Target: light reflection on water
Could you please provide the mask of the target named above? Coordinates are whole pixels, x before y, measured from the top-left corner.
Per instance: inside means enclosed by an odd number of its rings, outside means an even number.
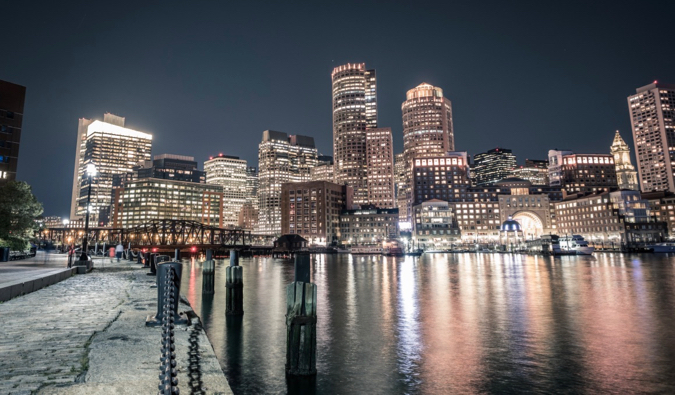
[[[215,294],[202,294],[201,262],[185,262],[182,290],[203,319],[208,336],[235,393],[497,393],[633,393],[638,392],[675,393],[675,269],[673,256],[598,254],[592,257],[548,257],[490,254],[431,254],[420,257],[393,258],[376,256],[322,255],[312,256],[312,280],[318,286],[317,379],[287,381],[284,375],[285,351],[285,286],[293,280],[293,266],[290,260],[266,258],[240,259],[244,270],[244,317],[225,317],[225,261],[216,262]]]

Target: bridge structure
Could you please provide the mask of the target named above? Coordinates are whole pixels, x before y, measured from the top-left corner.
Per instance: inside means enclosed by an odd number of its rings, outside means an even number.
[[[141,225],[130,228],[118,228],[90,227],[88,240],[90,245],[97,243],[117,244],[121,242],[126,247],[134,249],[161,251],[186,250],[194,252],[210,249],[215,251],[232,249],[241,250],[265,250],[272,247],[275,237],[266,235],[256,235],[246,230],[221,228],[187,220],[162,219],[149,221]],[[84,228],[66,226],[44,229],[40,235],[41,240],[65,244],[80,244],[85,232]]]

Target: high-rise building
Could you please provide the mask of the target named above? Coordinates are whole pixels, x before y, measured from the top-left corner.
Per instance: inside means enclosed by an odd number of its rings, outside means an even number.
[[[247,202],[250,202],[255,209],[258,210],[258,193],[259,183],[258,172],[258,168],[254,166],[248,166],[246,171],[247,177],[246,189],[247,197]]]
[[[317,159],[317,165],[311,169],[310,174],[311,181],[324,181],[335,182],[334,167],[334,162],[332,156],[323,155],[319,155]]]
[[[631,162],[630,155],[630,148],[622,138],[618,130],[617,130],[612,144],[610,148],[610,152],[614,156],[614,160],[618,185],[620,189],[639,190],[639,186],[637,177],[637,173]]]
[[[96,120],[80,119],[78,131],[76,158],[73,181],[73,190],[71,206],[71,219],[80,218],[85,215],[89,181],[85,171],[89,163],[95,164],[98,174],[92,179],[90,213],[90,221],[97,224],[102,213],[109,213],[112,205],[113,179],[117,176],[132,172],[141,163],[151,160],[152,135],[124,127],[125,118],[105,113],[103,121]]]
[[[366,141],[366,128],[377,128],[377,114],[376,79],[375,70],[367,70],[364,63],[350,63],[334,68],[332,75],[333,131],[334,158],[335,164],[335,178],[337,183],[351,185],[354,189],[354,203],[360,205],[368,205]]]
[[[473,175],[476,185],[480,186],[495,183],[502,179],[509,177],[511,171],[517,167],[516,157],[510,149],[496,148],[483,153],[476,154],[474,157]]]
[[[407,221],[408,217],[407,207],[408,208],[406,189],[408,168],[407,170],[407,163],[405,159],[405,155],[403,152],[395,155],[394,169],[395,191],[396,203],[399,210],[400,221]]]
[[[549,161],[547,160],[529,159],[525,159],[525,167],[531,168],[548,169]]]
[[[656,82],[636,89],[636,94],[628,97],[628,102],[640,181],[640,188],[643,192],[664,191],[675,192],[675,85],[660,83]]]
[[[281,233],[281,213],[280,209],[281,187],[283,183],[309,181],[311,168],[316,166],[318,153],[312,137],[297,135],[289,135],[281,132],[266,130],[263,134],[262,141],[259,145],[259,170],[258,177],[259,181],[258,194],[259,205],[258,207],[259,213],[256,233],[272,235]]]
[[[593,193],[608,190],[613,190],[618,189],[616,169],[613,155],[609,154],[577,154],[567,151],[549,150],[549,180],[550,186],[562,188],[567,194],[580,193]]]
[[[467,190],[470,186],[470,175],[466,152],[449,152],[445,155],[425,158],[417,158],[413,160],[411,189],[412,195],[412,206],[417,205],[429,200],[436,199],[446,201],[461,201],[467,198]],[[412,207],[407,208],[412,213]]]
[[[0,80],[0,185],[9,180],[15,180],[16,176],[23,116],[26,88],[23,86]]]
[[[510,172],[510,177],[514,177],[529,181],[533,185],[548,185],[548,171],[549,170],[535,167],[519,166]]]
[[[194,157],[181,155],[167,154],[155,155],[153,162],[147,163],[144,162],[141,166],[134,167],[135,178],[149,178],[168,179],[180,181],[185,181],[199,183],[205,183],[205,172],[198,170],[198,165]]]
[[[239,157],[220,154],[208,158],[210,159],[204,162],[204,170],[206,174],[206,183],[211,184],[219,185],[223,187],[223,217],[222,222],[224,227],[234,227],[239,225],[239,216],[242,206],[247,202],[247,162]]]
[[[394,187],[394,165],[393,142],[391,128],[369,128],[366,132],[366,146],[368,171],[367,175],[368,195],[368,199],[369,205],[381,208],[392,208],[396,206],[395,202]]]
[[[340,226],[340,212],[352,204],[353,192],[351,187],[326,181],[310,181],[308,182],[284,183],[281,189],[281,234],[297,234],[307,239],[311,244],[324,246],[338,241]]]
[[[402,104],[404,151],[408,161],[418,157],[437,156],[449,151],[454,151],[454,137],[452,112],[450,100],[444,97],[442,89],[423,82],[406,93],[406,100]]]

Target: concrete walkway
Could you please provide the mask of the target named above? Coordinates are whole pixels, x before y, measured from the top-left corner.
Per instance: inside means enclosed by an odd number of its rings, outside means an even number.
[[[157,288],[150,288],[156,280],[135,264],[124,262],[111,264],[107,262],[104,268],[96,268],[92,273],[76,276],[46,288],[0,304],[2,327],[0,331],[0,394],[141,394],[158,393],[161,328],[145,328],[145,318],[156,311]],[[210,344],[203,331],[197,325],[176,329],[175,335],[179,386],[182,394],[230,394],[231,392]],[[179,311],[189,310],[189,306],[180,304]]]

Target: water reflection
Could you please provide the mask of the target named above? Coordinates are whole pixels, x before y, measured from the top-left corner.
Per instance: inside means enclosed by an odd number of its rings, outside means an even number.
[[[235,393],[479,393],[633,393],[638,392],[675,393],[675,275],[671,256],[598,254],[592,257],[565,257],[557,258],[511,255],[475,254],[432,254],[402,258],[337,255],[321,255],[312,257],[312,280],[318,286],[317,380],[286,380],[284,373],[285,353],[285,286],[293,280],[292,261],[272,258],[240,259],[244,272],[244,317],[225,317],[224,261],[216,264],[214,293],[203,293],[201,262],[185,262],[183,292],[203,318],[207,333]]]

